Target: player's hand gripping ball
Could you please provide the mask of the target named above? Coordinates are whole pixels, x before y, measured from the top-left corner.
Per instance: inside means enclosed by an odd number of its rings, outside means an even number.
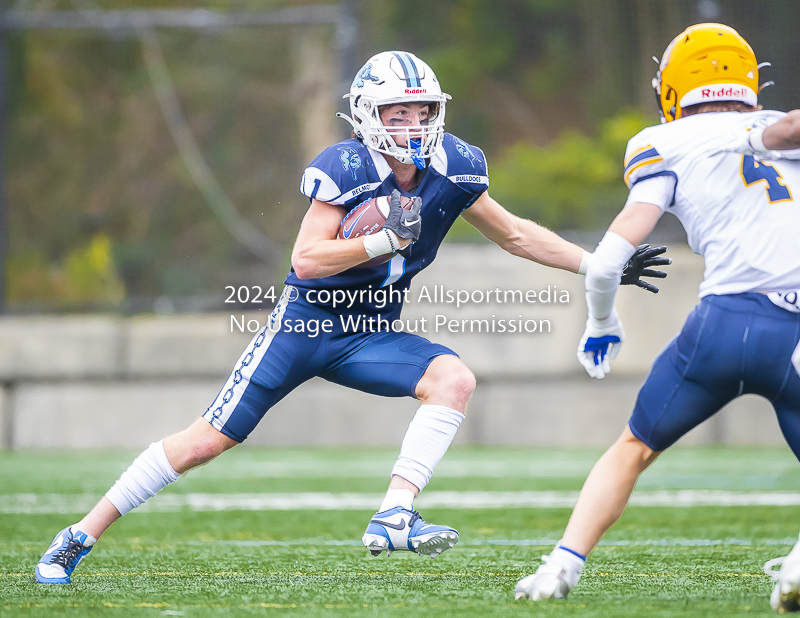
[[[339,228],[337,239],[345,239],[362,237],[375,233],[385,227],[393,231],[399,238],[417,240],[421,229],[421,219],[420,215],[421,199],[417,197],[413,198],[402,196],[395,190],[391,196],[382,196],[364,201],[353,208],[343,219]],[[359,267],[369,267],[389,261],[395,254],[391,253],[379,256],[359,265]]]
[[[421,232],[421,217],[420,212],[422,204],[420,197],[414,197],[409,208],[402,200],[407,198],[402,198],[398,190],[394,190],[389,199],[389,213],[384,227],[394,232],[399,238],[413,241],[414,242],[418,240]]]

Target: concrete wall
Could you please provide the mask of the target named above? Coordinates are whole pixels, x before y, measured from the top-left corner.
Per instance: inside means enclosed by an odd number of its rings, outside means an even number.
[[[618,306],[628,337],[609,377],[600,383],[587,378],[575,359],[575,350],[586,319],[581,277],[518,260],[491,246],[444,246],[435,265],[418,276],[402,317],[414,324],[425,318],[428,338],[453,348],[477,375],[479,386],[457,440],[462,443],[508,443],[553,446],[608,445],[621,431],[652,360],[678,330],[696,301],[696,290],[702,278],[702,260],[685,249],[670,251],[675,261],[659,295],[624,287],[619,293]],[[202,315],[152,316],[7,317],[0,320],[0,443],[8,447],[138,447],[187,425],[208,407],[252,335],[231,331],[231,313]],[[257,444],[398,444],[417,405],[410,399],[383,399],[313,379],[276,405],[248,441]],[[745,396],[686,438],[686,442],[724,442],[742,444],[778,444],[783,442],[768,402]],[[462,307],[419,299],[424,288],[431,296],[436,285],[452,291],[522,290],[539,292],[550,289],[551,297],[567,292],[570,301],[525,303],[475,302]],[[434,331],[436,315],[452,320],[512,319],[549,321],[549,331],[523,334]],[[263,322],[269,310],[247,313],[247,318]]]

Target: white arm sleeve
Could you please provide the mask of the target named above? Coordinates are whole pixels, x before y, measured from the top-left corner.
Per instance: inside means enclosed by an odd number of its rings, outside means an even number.
[[[664,212],[672,202],[674,196],[676,185],[675,178],[670,175],[659,175],[639,181],[631,189],[625,205],[638,202],[643,203],[652,204],[658,207]]]
[[[637,249],[624,238],[613,232],[606,232],[592,256],[585,280],[586,300],[590,319],[599,320],[607,318],[613,311],[616,292],[620,284],[623,267]]]

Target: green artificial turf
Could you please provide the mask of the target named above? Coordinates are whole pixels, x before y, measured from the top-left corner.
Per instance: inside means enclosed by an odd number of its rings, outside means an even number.
[[[34,565],[57,531],[79,518],[72,514],[0,514],[0,616],[232,616],[267,615],[306,616],[705,616],[773,615],[767,602],[772,581],[761,572],[764,561],[787,552],[800,527],[800,507],[631,507],[590,558],[581,581],[567,602],[514,602],[512,590],[518,579],[531,572],[563,531],[570,509],[425,509],[425,519],[458,527],[462,542],[435,560],[402,553],[372,559],[358,542],[372,511],[292,511],[134,512],[113,526],[77,570],[70,586],[39,586],[33,580]],[[252,493],[289,492],[382,493],[396,453],[377,449],[265,449],[240,447],[186,477],[165,492]],[[600,451],[487,448],[455,448],[446,456],[428,490],[512,491],[578,490]],[[693,448],[670,451],[642,477],[638,489],[800,490],[797,462],[786,449]],[[137,453],[59,452],[0,453],[0,498],[13,494],[102,494]]]

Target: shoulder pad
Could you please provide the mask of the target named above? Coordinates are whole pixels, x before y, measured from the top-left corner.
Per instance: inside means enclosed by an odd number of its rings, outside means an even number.
[[[377,186],[381,183],[370,182],[369,178],[378,175],[374,170],[374,163],[366,147],[356,139],[349,139],[329,147],[316,157],[305,171],[301,179],[300,190],[307,197],[334,204],[343,205],[362,193],[371,189],[373,185]]]
[[[630,188],[640,180],[647,177],[667,171],[667,167],[663,157],[654,144],[652,138],[652,131],[646,129],[629,140],[624,161],[624,178],[626,185]]]
[[[446,133],[443,139],[442,149],[447,158],[446,167],[446,177],[452,182],[459,185],[464,185],[464,188],[478,194],[483,193],[489,186],[488,170],[485,156],[480,148],[470,145],[452,134]]]

